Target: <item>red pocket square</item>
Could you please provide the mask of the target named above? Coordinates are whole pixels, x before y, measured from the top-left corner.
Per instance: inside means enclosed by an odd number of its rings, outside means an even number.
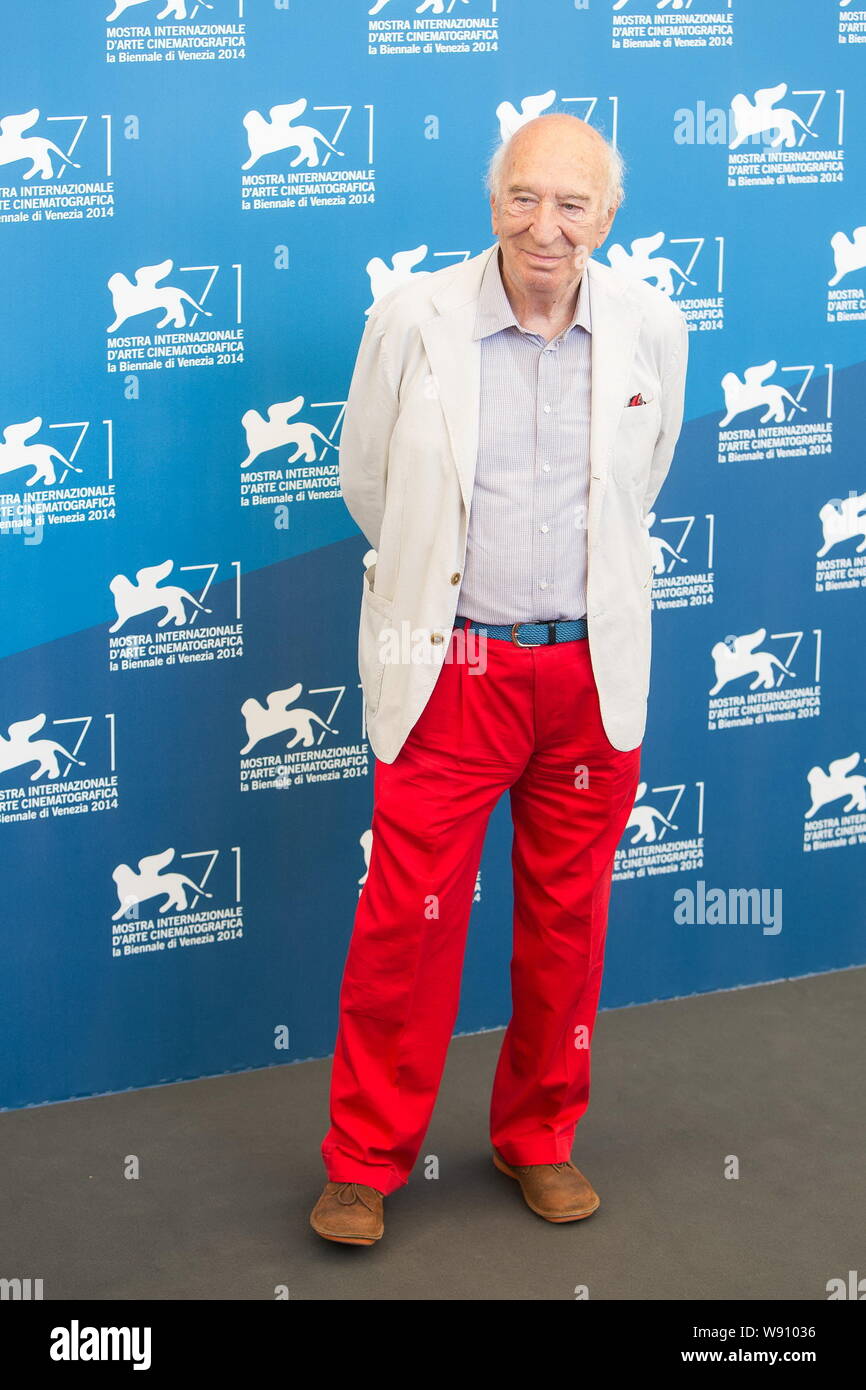
[[[627,402],[627,407],[632,407],[641,406],[647,404],[652,400],[652,396],[645,396],[641,393],[637,393],[629,398]]]

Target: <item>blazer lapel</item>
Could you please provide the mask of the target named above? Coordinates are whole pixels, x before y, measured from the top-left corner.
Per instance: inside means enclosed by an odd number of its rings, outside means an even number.
[[[421,325],[420,332],[443,411],[464,505],[468,515],[473,488],[478,445],[480,390],[480,343],[473,338],[478,296],[485,267],[489,258],[498,249],[498,242],[464,263],[445,287],[432,297],[439,314]]]
[[[601,509],[614,443],[623,405],[628,396],[630,377],[642,315],[640,309],[624,295],[625,283],[613,277],[604,265],[590,258],[585,272],[589,275],[592,308],[591,363],[590,486],[588,520],[588,550],[592,550],[597,542]]]

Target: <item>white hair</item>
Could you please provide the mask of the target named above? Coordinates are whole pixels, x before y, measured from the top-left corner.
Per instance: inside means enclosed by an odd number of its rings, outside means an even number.
[[[600,136],[605,147],[607,158],[607,179],[605,189],[605,208],[620,206],[624,199],[624,179],[626,167],[621,155],[611,142]],[[506,165],[512,141],[523,127],[519,127],[507,140],[498,144],[494,149],[484,176],[484,185],[489,195],[499,199],[503,172]],[[582,124],[588,124],[570,112],[547,112],[534,119],[543,120],[548,116],[565,114]]]

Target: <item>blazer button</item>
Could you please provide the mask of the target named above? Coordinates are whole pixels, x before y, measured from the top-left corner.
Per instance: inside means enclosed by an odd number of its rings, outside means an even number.
[[[443,639],[443,635],[440,633],[433,633],[431,636],[431,643],[437,644],[442,643]]]
[[[450,583],[453,585],[457,584],[460,580],[461,576],[459,572],[456,572],[451,575]]]

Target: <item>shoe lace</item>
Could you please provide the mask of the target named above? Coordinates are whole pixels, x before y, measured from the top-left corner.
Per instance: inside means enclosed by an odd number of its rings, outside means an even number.
[[[551,1167],[554,1171],[559,1172],[570,1166],[569,1161],[564,1161],[560,1163],[529,1165],[514,1165],[517,1171],[524,1173],[530,1172],[533,1167]]]
[[[359,1189],[359,1184],[352,1182],[339,1183],[335,1195],[341,1204],[349,1206],[357,1202],[365,1207],[372,1212],[373,1208]]]

